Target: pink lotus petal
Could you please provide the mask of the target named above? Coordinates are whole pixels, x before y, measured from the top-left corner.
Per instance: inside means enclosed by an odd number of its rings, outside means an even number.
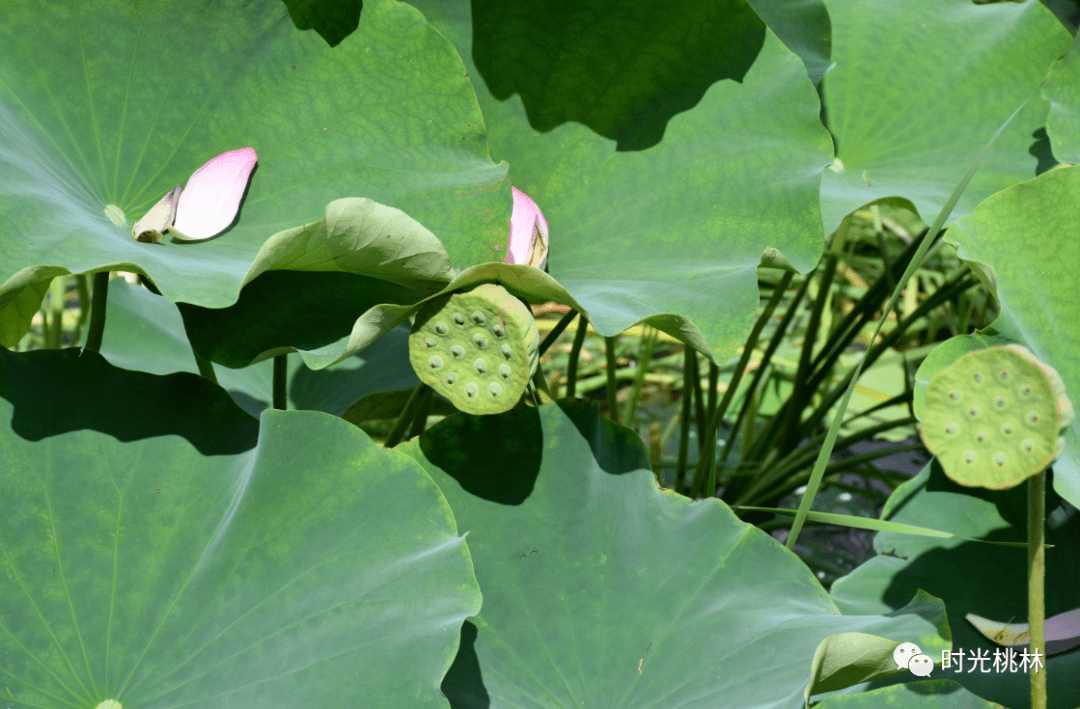
[[[206,239],[218,234],[227,228],[235,218],[250,175],[258,159],[255,151],[251,146],[223,153],[211,159],[192,174],[180,196],[173,231],[178,232],[177,237],[193,240]]]
[[[505,260],[506,264],[520,264],[527,263],[542,269],[546,266],[548,245],[548,225],[540,209],[530,197],[515,187],[512,187],[513,207],[510,223],[509,248]]]

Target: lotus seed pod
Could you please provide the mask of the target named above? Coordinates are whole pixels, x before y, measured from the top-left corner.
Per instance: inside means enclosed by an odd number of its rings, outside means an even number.
[[[411,363],[419,378],[449,400],[461,411],[476,414],[492,414],[504,412],[516,405],[537,368],[538,361],[539,333],[530,309],[500,285],[483,284],[468,292],[447,295],[431,300],[418,311],[409,341]]]
[[[1005,345],[969,352],[935,375],[928,386],[921,433],[924,444],[937,458],[948,476],[961,485],[1000,489],[1010,488],[1045,469],[1057,458],[1065,445],[1061,431],[1072,421],[1072,406],[1065,394],[1063,381],[1056,370],[1038,361],[1030,351],[1018,345]]]

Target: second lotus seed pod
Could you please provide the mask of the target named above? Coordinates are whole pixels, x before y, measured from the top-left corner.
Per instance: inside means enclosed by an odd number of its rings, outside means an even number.
[[[1065,442],[1060,431],[1072,421],[1072,406],[1065,394],[1063,381],[1055,370],[1039,361],[1030,351],[1017,344],[986,348],[965,354],[932,378],[927,389],[926,408],[921,431],[924,444],[938,459],[949,477],[962,485],[1001,489],[1010,488],[1045,469],[1061,452]]]

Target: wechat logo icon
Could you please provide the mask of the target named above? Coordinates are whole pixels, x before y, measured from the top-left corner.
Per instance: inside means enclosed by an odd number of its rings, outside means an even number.
[[[899,644],[894,650],[893,657],[898,669],[907,669],[913,674],[924,677],[929,676],[933,669],[933,662],[928,656],[922,653],[920,648],[914,643],[907,642]]]

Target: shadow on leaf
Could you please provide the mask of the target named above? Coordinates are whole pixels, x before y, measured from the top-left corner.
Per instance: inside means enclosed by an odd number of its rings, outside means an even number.
[[[178,373],[162,376],[116,368],[97,353],[70,348],[62,350],[39,350],[16,354],[0,349],[0,397],[12,403],[14,409],[11,424],[12,431],[26,440],[36,441],[78,430],[96,430],[126,442],[167,435],[180,435],[205,455],[232,455],[254,448],[258,440],[259,422],[237,406],[225,390],[202,377],[189,373]]]

